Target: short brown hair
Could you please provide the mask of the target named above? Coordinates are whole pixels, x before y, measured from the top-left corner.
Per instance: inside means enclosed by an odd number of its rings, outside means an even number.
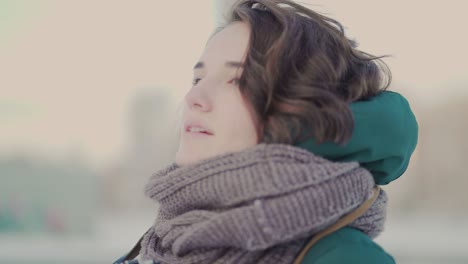
[[[355,41],[347,38],[342,25],[334,19],[327,17],[289,0],[240,0],[235,3],[229,11],[225,24],[215,30],[215,34],[231,23],[239,21],[248,23],[251,32],[249,46],[243,73],[240,79],[240,88],[243,95],[250,105],[260,124],[259,142],[294,144],[312,136],[319,143],[326,141],[344,144],[351,138],[354,127],[353,116],[348,103],[360,100],[364,100],[376,95],[387,88],[391,81],[391,72],[385,63],[379,59],[386,56],[376,57],[359,50]]]

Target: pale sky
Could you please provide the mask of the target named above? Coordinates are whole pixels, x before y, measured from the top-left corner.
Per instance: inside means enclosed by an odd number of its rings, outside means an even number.
[[[117,158],[128,143],[129,104],[139,90],[151,88],[165,89],[177,102],[190,87],[192,66],[200,54],[213,25],[213,4],[211,0],[184,1],[184,8],[180,9],[181,1],[62,1],[58,0],[26,1],[2,0],[0,4],[0,156],[22,151],[58,157],[77,151],[93,164],[100,165]],[[468,19],[465,14],[467,5],[462,1],[433,2],[429,1],[369,1],[320,0],[304,2],[313,3],[310,7],[324,12],[341,22],[352,36],[356,37],[361,49],[376,55],[393,54],[394,58],[385,59],[394,74],[394,90],[403,92],[418,109],[445,102],[451,98],[467,96],[468,68],[465,64],[468,59],[468,38],[464,34]]]

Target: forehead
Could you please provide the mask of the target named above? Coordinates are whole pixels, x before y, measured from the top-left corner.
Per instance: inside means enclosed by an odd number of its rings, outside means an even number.
[[[227,61],[244,61],[247,52],[250,33],[248,25],[244,22],[234,22],[213,36],[208,42],[200,58],[201,61],[208,65],[218,66],[225,63]]]

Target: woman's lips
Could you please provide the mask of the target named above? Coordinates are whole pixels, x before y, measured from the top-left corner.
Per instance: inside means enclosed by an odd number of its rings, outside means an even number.
[[[211,130],[207,129],[203,126],[198,124],[192,123],[186,123],[185,126],[185,132],[190,133],[195,133],[207,135],[213,135],[213,133]]]
[[[194,132],[186,131],[185,133],[193,135],[197,135],[208,136],[212,136],[212,135],[205,132]]]
[[[184,133],[189,137],[200,138],[205,138],[207,137],[214,136],[205,132],[195,132],[185,131]]]

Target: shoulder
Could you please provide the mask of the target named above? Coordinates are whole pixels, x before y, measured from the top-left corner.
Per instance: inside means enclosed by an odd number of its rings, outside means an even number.
[[[301,264],[336,264],[340,263],[355,264],[372,264],[376,263],[381,264],[395,264],[395,260],[381,247],[362,232],[356,229],[349,227],[345,227],[321,239],[308,251]]]

